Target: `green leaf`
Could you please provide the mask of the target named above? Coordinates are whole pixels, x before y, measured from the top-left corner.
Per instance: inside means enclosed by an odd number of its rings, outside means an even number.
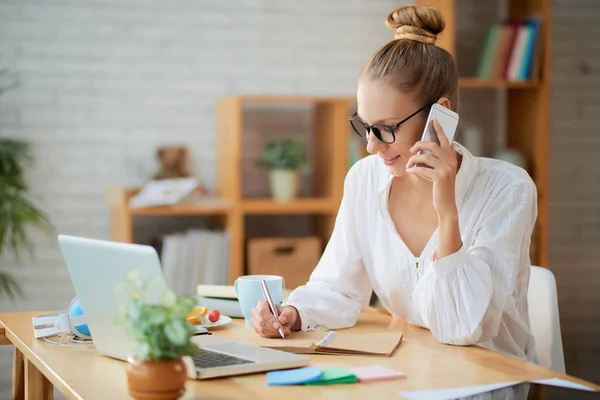
[[[170,290],[166,290],[163,296],[163,300],[162,303],[165,307],[170,308],[174,306],[177,302],[177,298],[175,294],[171,291]]]
[[[149,344],[144,342],[140,342],[137,346],[136,351],[136,357],[140,360],[148,360],[151,358],[150,353],[151,353],[151,349]]]
[[[145,312],[143,317],[148,324],[155,325],[163,325],[167,321],[168,313],[167,309],[159,305],[150,305],[143,311]]]
[[[128,317],[134,324],[138,322],[139,322],[140,318],[142,314],[142,303],[139,301],[132,301],[129,305],[129,306],[127,311]]]
[[[307,152],[304,145],[300,141],[290,138],[281,138],[268,141],[264,144],[262,153],[258,163],[261,165],[271,169],[290,169],[297,170],[301,169],[306,165],[307,159]]]
[[[178,346],[184,345],[187,341],[189,339],[189,335],[187,330],[184,324],[184,321],[180,320],[173,320],[165,326],[164,331],[169,340],[174,344]]]
[[[13,276],[6,272],[0,272],[0,294],[6,294],[9,298],[13,298],[18,297],[23,298],[23,293],[20,286],[18,281]]]
[[[195,326],[185,318],[197,303],[195,296],[177,296],[170,291],[166,291],[161,303],[147,303],[144,297],[144,290],[148,287],[150,280],[143,281],[137,273],[127,275],[125,281],[129,290],[129,299],[125,311],[119,320],[126,325],[129,338],[138,344],[135,350],[136,356],[155,360],[180,358],[185,355],[197,354],[198,350],[197,346],[191,344],[190,339],[195,331]]]
[[[2,138],[0,142],[0,257],[5,257],[10,254],[14,255],[20,262],[21,254],[25,249],[33,257],[33,248],[29,240],[28,234],[31,228],[37,228],[49,234],[52,226],[46,214],[38,208],[30,198],[29,191],[24,178],[24,171],[33,161],[31,149],[28,142],[21,140]],[[13,298],[17,296],[22,298],[23,294],[17,281],[7,273],[3,272],[0,278],[0,294]]]

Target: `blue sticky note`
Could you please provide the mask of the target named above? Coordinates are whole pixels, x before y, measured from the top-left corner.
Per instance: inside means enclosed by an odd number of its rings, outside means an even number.
[[[309,382],[318,381],[321,377],[321,369],[318,367],[306,367],[296,369],[277,371],[272,371],[267,373],[267,382],[269,386],[293,385],[304,384]]]

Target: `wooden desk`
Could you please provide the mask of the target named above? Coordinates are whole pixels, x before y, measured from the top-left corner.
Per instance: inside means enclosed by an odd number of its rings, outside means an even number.
[[[477,347],[456,347],[443,345],[436,341],[426,329],[403,325],[385,314],[371,310],[363,315],[354,330],[363,333],[392,329],[405,329],[404,341],[391,358],[312,355],[311,365],[321,366],[348,366],[367,365],[376,363],[392,367],[408,374],[408,379],[387,382],[313,387],[300,386],[284,387],[267,387],[264,373],[203,381],[188,380],[184,399],[299,399],[350,398],[363,399],[375,396],[379,398],[398,398],[398,390],[418,390],[519,380],[525,380],[558,377],[600,388],[589,383]],[[23,399],[26,391],[29,399],[52,399],[52,384],[70,399],[128,399],[124,362],[101,356],[91,349],[78,349],[59,346],[35,339],[30,318],[44,312],[0,314],[0,344],[12,343],[16,347],[13,371],[13,398]],[[255,335],[251,329],[245,327],[242,320],[234,320],[233,324],[212,330],[215,335],[251,342]]]

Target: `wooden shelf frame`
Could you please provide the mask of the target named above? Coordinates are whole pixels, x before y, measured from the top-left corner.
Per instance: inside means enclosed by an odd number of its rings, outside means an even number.
[[[219,100],[217,110],[217,135],[218,143],[216,200],[206,204],[130,209],[126,203],[136,189],[110,190],[106,197],[111,208],[111,227],[113,240],[133,242],[133,217],[139,215],[206,215],[216,217],[230,233],[230,283],[245,272],[245,217],[251,215],[316,215],[316,231],[325,245],[332,231],[343,190],[343,183],[348,170],[349,127],[347,121],[351,107],[355,106],[356,96],[310,96],[242,95],[224,97]],[[320,197],[298,199],[288,203],[280,203],[266,198],[250,199],[242,197],[242,138],[244,127],[244,105],[276,106],[281,104],[308,104],[314,107],[315,161],[314,169],[320,173],[315,175],[314,190]],[[522,151],[531,163],[530,173],[538,188],[538,217],[532,243],[532,264],[548,266],[548,131],[550,78],[550,0],[508,0],[509,18],[520,18],[538,14],[542,17],[540,75],[535,81],[516,82],[500,80],[484,80],[463,76],[459,82],[461,90],[490,89],[506,90],[506,120],[508,145]],[[437,44],[455,55],[455,0],[417,0],[417,4],[433,5],[441,11],[446,21],[446,30]]]
[[[461,77],[459,80],[459,88],[479,88],[484,89],[488,88],[507,89],[539,89],[541,84],[538,80],[530,81],[510,81],[499,79],[484,79],[469,77]]]
[[[548,211],[549,207],[548,202],[549,185],[548,180],[549,114],[550,78],[550,65],[551,0],[506,0],[509,19],[513,20],[530,18],[537,15],[541,18],[540,39],[537,43],[541,50],[536,56],[541,58],[539,76],[533,81],[484,80],[468,77],[461,77],[459,83],[460,89],[482,89],[493,88],[506,90],[506,127],[507,145],[518,150],[524,154],[530,164],[529,172],[537,187],[538,193],[538,215],[532,241],[532,264],[548,267]],[[446,21],[446,30],[437,44],[444,48],[456,57],[455,46],[456,37],[454,16],[457,11],[455,0],[417,0],[415,4],[436,6],[443,14]]]
[[[218,145],[216,198],[203,203],[155,207],[129,208],[128,201],[140,188],[113,188],[107,192],[107,201],[111,208],[112,234],[113,240],[133,242],[133,217],[143,215],[161,215],[165,216],[188,215],[203,215],[221,217],[216,219],[230,233],[230,254],[229,283],[233,283],[237,277],[245,273],[245,221],[247,216],[266,215],[305,215],[314,217],[315,235],[319,236],[325,245],[331,234],[343,192],[343,184],[348,168],[349,127],[348,120],[350,107],[357,100],[353,97],[339,97],[243,95],[222,97],[217,105],[217,129]],[[244,130],[244,113],[249,111],[247,106],[273,107],[274,113],[281,104],[308,104],[313,107],[314,169],[320,173],[314,175],[313,190],[317,197],[299,198],[286,202],[276,201],[270,198],[244,198],[242,194],[242,146]]]

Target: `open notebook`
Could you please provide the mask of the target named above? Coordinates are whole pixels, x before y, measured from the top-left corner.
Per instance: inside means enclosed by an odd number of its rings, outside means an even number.
[[[302,354],[324,354],[376,356],[391,356],[402,342],[402,332],[388,332],[365,334],[357,334],[347,333],[343,331],[325,331],[295,332],[290,336],[284,339],[277,338],[273,339],[269,338],[257,338],[255,344],[260,346],[293,353]]]

